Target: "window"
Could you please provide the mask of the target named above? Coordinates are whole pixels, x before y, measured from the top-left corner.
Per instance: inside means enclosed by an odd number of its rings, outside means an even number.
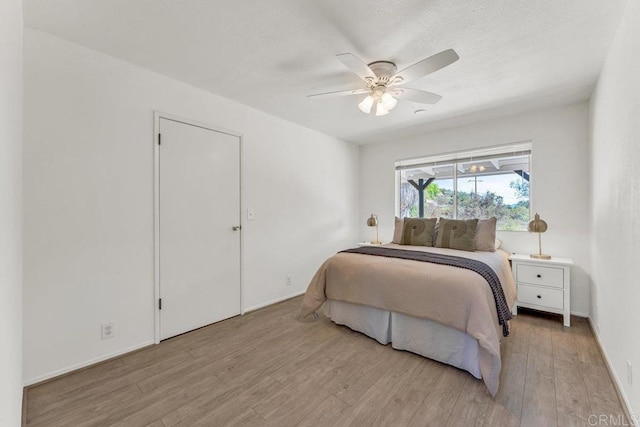
[[[497,230],[526,231],[530,219],[529,198],[531,143],[519,143],[512,145],[425,158],[406,160],[396,162],[396,169],[399,179],[399,217],[440,217],[462,219],[497,217]]]

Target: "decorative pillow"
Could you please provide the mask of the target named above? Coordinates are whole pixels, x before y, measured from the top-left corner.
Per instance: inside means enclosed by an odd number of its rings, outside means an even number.
[[[489,251],[494,252],[496,249],[496,216],[489,219],[482,219],[478,220],[475,238],[474,241],[476,251]]]
[[[439,223],[435,247],[448,248],[469,251],[475,251],[474,237],[475,238],[478,219],[466,220],[452,220],[443,218],[439,218]]]
[[[400,217],[395,217],[395,225],[392,243],[400,244],[402,243],[403,227],[403,219],[399,218]]]
[[[404,218],[403,223],[403,229],[402,240],[400,244],[404,245],[425,246],[433,247],[433,237],[437,218],[431,218],[427,219],[423,218]]]
[[[498,250],[501,246],[502,241],[497,238],[496,237],[495,244],[495,250]]]

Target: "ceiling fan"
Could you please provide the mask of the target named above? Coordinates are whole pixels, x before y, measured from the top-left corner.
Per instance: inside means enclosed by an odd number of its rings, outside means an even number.
[[[330,92],[308,95],[309,98],[316,98],[368,94],[358,105],[359,109],[365,113],[370,113],[374,104],[376,104],[376,116],[385,115],[396,106],[398,97],[424,104],[434,104],[440,101],[441,96],[427,91],[399,86],[432,73],[457,61],[459,57],[453,49],[448,49],[424,59],[398,72],[395,63],[388,61],[378,61],[367,64],[351,53],[345,53],[336,55],[339,61],[343,63],[346,67],[364,81],[366,88]]]

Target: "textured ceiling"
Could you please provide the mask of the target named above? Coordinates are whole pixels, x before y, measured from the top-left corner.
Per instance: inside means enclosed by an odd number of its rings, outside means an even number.
[[[239,0],[25,0],[25,25],[86,46],[297,123],[349,141],[366,143],[411,136],[429,129],[552,105],[588,99],[624,11],[626,0],[322,0]],[[441,94],[444,100],[430,107],[402,100],[388,116],[364,115],[356,106],[363,96],[308,100],[307,94],[362,87],[362,82],[334,57],[337,53],[351,52],[368,62],[386,60],[395,62],[400,69],[447,48],[455,49],[461,60],[408,86]],[[421,115],[413,114],[419,107],[427,111]]]

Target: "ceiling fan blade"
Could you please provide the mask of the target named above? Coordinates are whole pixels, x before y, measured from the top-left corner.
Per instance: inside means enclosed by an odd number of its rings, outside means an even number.
[[[375,73],[369,68],[369,66],[356,56],[350,53],[345,53],[336,55],[337,59],[341,62],[351,71],[362,79],[366,81],[367,78],[375,79],[376,77]]]
[[[457,61],[459,57],[453,49],[448,49],[424,59],[398,72],[391,80],[392,80],[396,77],[400,77],[403,79],[397,83],[404,83],[412,81],[432,73],[449,65]]]
[[[309,95],[306,97],[311,98],[321,98],[328,97],[343,96],[356,95],[369,93],[372,91],[368,89],[356,89],[352,90],[346,90],[330,92],[321,93]]]
[[[399,97],[403,99],[409,100],[417,103],[428,104],[435,104],[439,102],[442,98],[440,95],[433,93],[421,90],[408,88],[399,88],[393,91],[394,95]]]

